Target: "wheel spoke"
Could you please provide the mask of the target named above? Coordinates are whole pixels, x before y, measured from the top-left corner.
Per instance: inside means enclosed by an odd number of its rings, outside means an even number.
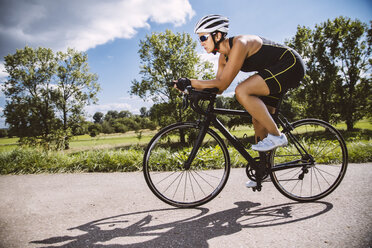
[[[180,178],[174,193],[173,195],[173,199],[174,198],[177,192],[182,180],[184,173],[183,171],[181,174],[181,178]]]
[[[166,190],[162,192],[165,193],[173,184],[180,176],[181,174],[182,176],[183,172],[181,173],[173,180],[171,184],[169,184],[169,186],[165,189]]]
[[[172,125],[164,129],[157,134],[149,144],[146,153],[144,165],[144,173],[146,181],[156,196],[165,202],[178,207],[189,207],[201,205],[212,199],[221,191],[227,180],[230,169],[229,157],[228,152],[223,140],[213,130],[209,129],[196,154],[189,168],[185,170],[184,166],[199,134],[200,130],[199,125],[185,123],[181,123],[176,125]]]
[[[288,144],[287,148],[278,147],[274,152],[278,155],[273,154],[273,166],[284,163],[288,165],[281,170],[278,170],[279,166],[271,174],[272,181],[278,190],[284,195],[294,200],[303,201],[312,201],[320,199],[333,191],[340,183],[346,171],[347,163],[346,145],[341,135],[329,124],[319,120],[311,119],[294,122],[292,125],[294,129],[291,132],[295,139],[288,139]],[[298,159],[307,160],[307,163],[315,160],[314,164],[310,165],[305,169],[288,167]],[[303,152],[297,150],[300,144],[305,150],[307,154],[303,156],[299,155]],[[293,142],[298,142],[297,147]]]
[[[204,196],[206,196],[206,194],[203,189],[200,185],[198,181],[196,179],[192,173],[191,171],[190,175],[191,174],[194,180],[199,187],[199,188],[203,193]]]
[[[191,189],[193,195],[193,199],[196,200],[195,194],[192,182],[191,177],[190,175],[189,178]],[[190,174],[192,173],[188,172],[186,173],[190,173]]]
[[[213,188],[215,187],[211,185],[205,178],[200,175],[201,174],[196,171],[193,172],[199,177],[212,188]]]
[[[174,172],[172,173],[171,174],[166,176],[161,180],[156,183],[159,184],[165,180],[169,178],[176,173],[178,172]],[[157,173],[154,175],[158,174],[160,173]]]

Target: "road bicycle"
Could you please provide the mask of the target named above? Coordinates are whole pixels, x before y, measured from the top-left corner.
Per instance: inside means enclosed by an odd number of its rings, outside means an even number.
[[[231,134],[221,122],[216,115],[228,115],[249,116],[248,112],[241,110],[224,109],[214,107],[218,89],[206,89],[201,91],[188,87],[183,99],[185,109],[189,106],[202,117],[194,122],[183,122],[172,124],[162,129],[152,138],[145,151],[143,162],[143,171],[146,182],[153,193],[161,200],[170,205],[182,208],[199,206],[208,202],[217,196],[223,189],[228,179],[231,167],[230,154],[236,151],[241,155],[240,159],[246,162],[246,173],[249,179],[256,181],[257,186],[252,189],[256,191],[261,191],[263,183],[271,181],[280,193],[293,200],[301,202],[310,202],[318,200],[328,195],[337,188],[345,175],[348,163],[348,154],[346,144],[340,132],[327,122],[316,119],[303,119],[290,123],[279,111],[280,103],[272,117],[288,139],[288,145],[284,147],[279,147],[269,152],[261,152],[255,157],[250,154],[240,139]],[[222,140],[221,135],[228,141]]]

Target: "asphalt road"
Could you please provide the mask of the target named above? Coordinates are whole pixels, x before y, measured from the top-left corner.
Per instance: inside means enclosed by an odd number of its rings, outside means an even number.
[[[284,197],[269,183],[264,184],[263,192],[253,192],[244,187],[246,177],[243,169],[234,169],[225,188],[218,197],[202,207],[194,209],[177,209],[164,204],[154,196],[148,188],[141,173],[50,174],[9,176],[0,176],[0,246],[5,248],[20,247],[168,247],[349,247],[372,247],[372,163],[367,164],[350,164],[346,175],[340,186],[329,196],[318,202],[312,203],[296,203]]]

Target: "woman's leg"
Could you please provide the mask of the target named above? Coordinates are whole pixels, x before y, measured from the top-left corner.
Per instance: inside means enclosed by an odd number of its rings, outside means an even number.
[[[237,87],[235,91],[237,99],[258,123],[266,129],[268,133],[267,137],[257,144],[256,145],[252,145],[252,149],[260,152],[264,152],[269,151],[278,147],[287,145],[287,139],[284,134],[281,133],[273,119],[270,114],[269,111],[264,103],[258,96],[265,96],[269,95],[270,91],[266,83],[262,78],[262,77],[256,74],[241,83]]]
[[[262,100],[257,96],[267,96],[270,92],[268,87],[265,81],[259,75],[255,75],[250,77],[238,85],[235,90],[236,97],[239,102],[250,114],[254,120],[253,124],[258,123],[262,126],[256,131],[259,131],[259,137],[262,138],[262,130],[265,129],[270,134],[277,136],[281,135],[281,134],[276,124],[272,118],[266,106]]]
[[[255,143],[259,143],[258,142],[263,140],[267,136],[268,132],[266,128],[259,123],[256,119],[252,118],[252,122],[255,133]]]
[[[267,129],[262,125],[261,124],[259,121],[254,118],[252,118],[252,122],[255,132],[255,142],[257,143],[267,137],[268,133]],[[269,112],[269,113],[274,114],[276,109],[276,108],[266,105],[268,106],[266,106]]]

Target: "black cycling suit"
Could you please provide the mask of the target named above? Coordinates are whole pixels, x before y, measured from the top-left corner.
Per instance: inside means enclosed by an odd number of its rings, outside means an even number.
[[[305,67],[301,57],[296,51],[286,46],[278,44],[266,39],[260,37],[263,42],[262,46],[258,52],[245,59],[240,71],[248,72],[257,71],[257,74],[261,76],[264,79],[270,90],[270,95],[260,97],[266,104],[277,108],[278,101],[282,94],[284,94],[288,89],[298,87],[305,74]],[[230,50],[232,48],[234,36],[229,39]],[[226,62],[228,59],[226,56]]]

